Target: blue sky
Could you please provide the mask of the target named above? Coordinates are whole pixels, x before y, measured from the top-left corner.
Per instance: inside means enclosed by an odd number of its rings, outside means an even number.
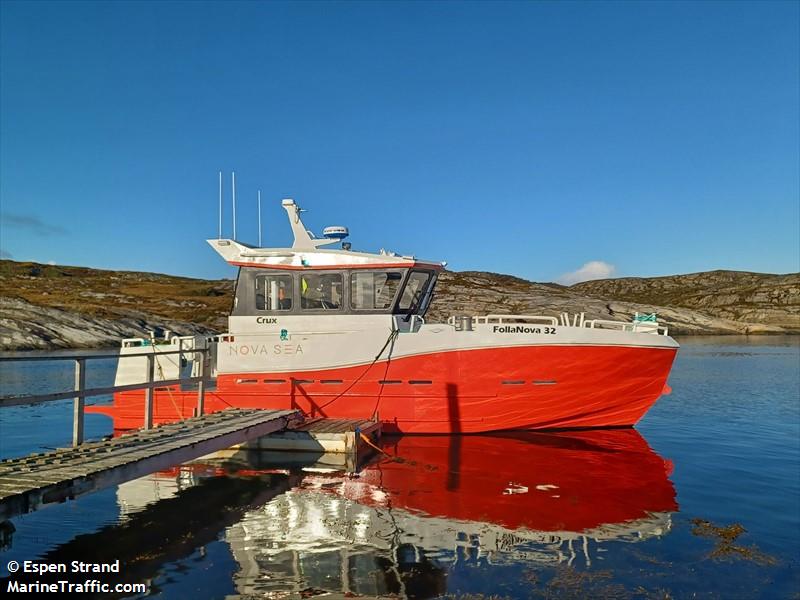
[[[494,270],[546,282],[585,267],[589,275],[651,276],[719,269],[785,272],[800,270],[800,3],[794,2],[491,3],[7,2],[0,3],[0,155],[1,245],[4,256],[21,260],[210,277],[233,274],[203,240],[217,235],[217,172],[224,169],[229,203],[229,171],[236,170],[239,240],[257,241],[255,190],[262,189],[265,245],[285,245],[291,240],[279,199],[292,196],[307,210],[305,223],[317,232],[330,223],[349,225],[354,249],[376,251],[381,247],[447,261],[453,270]]]

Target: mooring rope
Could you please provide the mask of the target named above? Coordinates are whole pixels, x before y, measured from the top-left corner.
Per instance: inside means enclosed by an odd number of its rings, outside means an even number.
[[[153,332],[151,332],[150,339],[154,358],[161,380],[165,380],[164,371],[158,358],[158,354],[156,350],[155,337]],[[170,386],[164,387],[167,391],[171,402],[178,416],[178,421],[184,418],[182,411],[178,407],[172,395]],[[178,379],[180,379],[180,369],[181,367],[180,362],[181,356],[179,353],[178,358]],[[156,389],[153,387],[153,391],[154,405],[155,403],[155,393]]]
[[[399,330],[393,327],[391,332],[385,343],[373,360],[367,367],[356,379],[352,381],[350,385],[326,403],[316,407],[318,411],[328,406],[348,392],[352,387],[362,379],[377,362],[380,358],[387,346],[395,340],[399,334]],[[381,398],[382,390],[384,384],[381,384],[381,390],[378,395],[378,401],[375,410],[377,410]],[[388,364],[391,359],[391,350],[387,359],[387,372],[388,370]],[[373,417],[375,413],[373,410]]]

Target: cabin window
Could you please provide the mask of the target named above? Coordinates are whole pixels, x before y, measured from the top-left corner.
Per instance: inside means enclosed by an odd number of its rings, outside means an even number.
[[[315,310],[337,310],[341,308],[343,296],[343,278],[341,273],[305,273],[300,276],[300,286],[301,308]]]
[[[400,312],[415,313],[419,311],[430,281],[433,275],[429,272],[413,271],[409,276],[400,301],[399,306]]]
[[[292,275],[263,275],[255,277],[255,305],[257,310],[284,311],[289,311],[292,307]]]
[[[350,291],[351,307],[356,310],[388,310],[392,305],[402,281],[402,272],[393,272],[353,271],[350,277]]]

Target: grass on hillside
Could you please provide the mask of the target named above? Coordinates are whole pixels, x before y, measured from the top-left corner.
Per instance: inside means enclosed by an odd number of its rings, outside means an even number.
[[[226,317],[231,307],[233,281],[212,281],[147,273],[107,271],[78,267],[68,267],[4,260],[0,262],[0,296],[19,298],[38,306],[58,308],[96,317],[117,318],[145,313],[176,320],[196,323],[213,327]]]

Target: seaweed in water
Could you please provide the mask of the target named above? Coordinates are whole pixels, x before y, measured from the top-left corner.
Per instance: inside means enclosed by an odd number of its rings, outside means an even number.
[[[716,539],[717,545],[707,557],[721,560],[735,558],[739,558],[752,561],[760,565],[774,565],[778,563],[777,559],[763,552],[754,545],[747,547],[738,545],[734,543],[746,530],[741,524],[735,523],[724,527],[718,526],[707,520],[696,518],[692,520],[692,535]]]
[[[610,600],[626,600],[632,596],[623,585],[612,582],[613,575],[611,571],[597,571],[591,572],[581,571],[569,566],[558,566],[547,583],[543,585],[542,576],[534,571],[527,571],[525,577],[534,587],[531,591],[531,598],[554,599],[566,599],[583,600],[587,598],[602,598]]]

